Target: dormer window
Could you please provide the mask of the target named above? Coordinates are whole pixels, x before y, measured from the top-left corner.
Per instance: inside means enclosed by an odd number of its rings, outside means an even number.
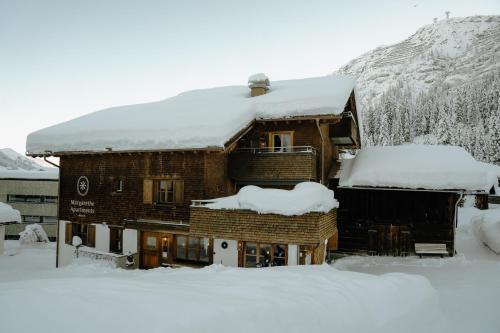
[[[293,145],[293,131],[282,131],[278,132],[273,132],[269,133],[269,142],[270,146],[274,152],[285,152],[290,151]]]

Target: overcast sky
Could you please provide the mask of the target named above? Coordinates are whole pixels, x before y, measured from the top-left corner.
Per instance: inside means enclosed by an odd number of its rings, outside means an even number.
[[[449,9],[452,17],[482,14],[500,14],[500,0],[459,0],[297,1],[258,0],[246,1],[159,1],[91,0],[31,1],[0,0],[0,125],[0,147],[10,147],[23,154],[27,133],[107,107],[159,100],[186,90],[226,85],[244,85],[249,75],[263,71],[273,80],[318,76],[330,73],[352,59],[380,45],[388,45],[405,39],[423,25],[432,23],[434,17],[444,18],[444,12]]]

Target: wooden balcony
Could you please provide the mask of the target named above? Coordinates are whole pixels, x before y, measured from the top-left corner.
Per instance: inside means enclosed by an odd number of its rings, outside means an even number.
[[[332,144],[345,147],[359,148],[358,136],[358,129],[356,123],[353,118],[349,116],[350,117],[345,117],[338,123],[330,125],[330,137]]]
[[[229,157],[228,168],[230,177],[234,180],[241,184],[253,184],[257,185],[274,184],[292,185],[304,181],[316,180],[317,176],[316,165],[316,152],[314,148],[309,146],[303,146],[299,147],[290,147],[283,150],[279,150],[272,148],[249,148],[239,149],[233,152]]]

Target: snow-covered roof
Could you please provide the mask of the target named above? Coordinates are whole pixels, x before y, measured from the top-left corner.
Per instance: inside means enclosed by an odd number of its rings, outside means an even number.
[[[58,168],[47,168],[43,170],[25,170],[19,169],[13,170],[2,168],[0,166],[0,179],[16,179],[31,180],[29,179],[36,180],[58,180],[59,176]]]
[[[0,225],[14,222],[21,223],[21,216],[19,211],[15,209],[13,209],[10,205],[0,202]]]
[[[360,150],[354,159],[348,160],[343,160],[342,165],[339,185],[347,187],[362,186],[408,188],[415,189],[489,191],[496,180],[494,174],[482,163],[478,162],[467,152],[463,148],[451,146],[415,145],[404,145],[400,146],[380,146],[368,147]]]
[[[229,209],[233,210],[240,209],[248,209],[263,214],[268,214],[272,213],[289,216],[296,215],[301,215],[312,212],[320,212],[327,213],[332,209],[338,207],[338,202],[334,197],[334,193],[321,184],[313,182],[304,182],[296,185],[293,190],[271,189],[265,189],[251,185],[243,187],[236,195],[221,198],[213,199],[213,203],[207,204],[205,207],[212,209]]]
[[[191,91],[157,102],[117,107],[102,110],[50,127],[31,133],[27,139],[27,153],[32,154],[42,154],[48,151],[56,152],[79,151],[105,151],[110,147],[113,151],[136,150],[179,149],[221,147],[239,131],[247,126],[255,119],[274,119],[298,116],[333,115],[341,114],[356,82],[351,77],[338,75],[329,76],[296,80],[274,81],[268,93],[255,97],[250,97],[250,89],[246,86],[231,86]]]

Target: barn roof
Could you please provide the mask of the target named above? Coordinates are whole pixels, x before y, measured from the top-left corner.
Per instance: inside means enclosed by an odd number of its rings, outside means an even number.
[[[339,185],[345,187],[359,187],[363,186],[437,190],[456,190],[489,191],[497,179],[495,174],[482,163],[478,162],[467,152],[463,148],[452,146],[406,145],[400,146],[379,146],[363,148],[358,153],[354,159],[343,161],[341,171]]]
[[[226,142],[256,119],[269,119],[288,118],[300,116],[341,115],[355,85],[355,81],[349,76],[331,75],[322,77],[271,82],[269,93],[251,98],[248,86],[231,86],[185,92],[173,97],[157,102],[117,107],[102,110],[50,127],[32,133],[28,136],[26,149],[29,155],[47,154],[47,152],[87,152],[141,150],[187,149],[216,147],[223,148]]]

